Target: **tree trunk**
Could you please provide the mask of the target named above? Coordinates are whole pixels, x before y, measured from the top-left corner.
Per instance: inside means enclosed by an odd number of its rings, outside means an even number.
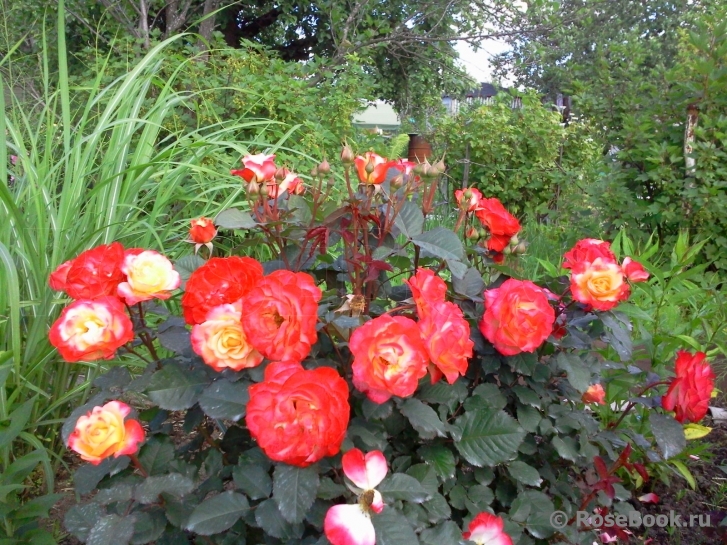
[[[212,34],[216,26],[217,14],[211,15],[219,6],[219,0],[204,0],[203,16],[204,20],[200,24],[199,33],[201,38],[199,42],[199,45],[202,51],[206,51],[208,47],[208,42],[211,40]],[[201,58],[201,60],[206,60],[207,54],[205,53]]]

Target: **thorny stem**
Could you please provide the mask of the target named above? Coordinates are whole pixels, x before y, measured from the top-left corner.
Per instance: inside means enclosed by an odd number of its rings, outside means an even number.
[[[136,454],[132,454],[130,455],[129,455],[133,465],[145,478],[149,476],[148,472],[145,469],[140,462]]]

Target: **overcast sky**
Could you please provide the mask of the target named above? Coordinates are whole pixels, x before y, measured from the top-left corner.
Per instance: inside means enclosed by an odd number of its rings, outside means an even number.
[[[492,76],[491,72],[490,57],[506,50],[507,46],[505,43],[497,40],[487,40],[482,43],[482,46],[476,53],[467,42],[458,42],[456,48],[460,56],[460,61],[468,73],[479,82],[491,82]]]

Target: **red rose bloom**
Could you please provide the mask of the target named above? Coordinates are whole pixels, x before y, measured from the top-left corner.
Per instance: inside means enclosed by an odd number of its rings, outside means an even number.
[[[629,257],[625,257],[622,263],[622,271],[629,281],[636,283],[648,280],[649,274],[640,263],[634,261]]]
[[[530,281],[522,281],[510,278],[498,288],[485,291],[486,311],[479,325],[481,331],[500,353],[507,356],[512,356],[522,352],[532,352],[542,344],[551,333],[555,319],[555,312],[549,303],[545,291]]]
[[[600,257],[603,262],[617,263],[616,255],[611,251],[609,242],[597,239],[582,239],[570,250],[564,254],[564,261],[562,267],[566,269],[572,269],[578,263],[584,262],[591,263]]]
[[[361,182],[365,184],[379,184],[385,181],[387,172],[389,168],[396,165],[396,162],[391,162],[384,158],[372,152],[366,152],[365,156],[357,156],[354,161],[358,176]],[[367,173],[367,167],[372,171]]]
[[[594,403],[602,405],[605,405],[605,390],[601,384],[594,384],[590,386],[582,396],[582,401],[585,403]]]
[[[685,351],[678,351],[675,366],[676,376],[671,383],[666,395],[662,397],[662,407],[668,411],[676,411],[675,419],[681,423],[688,422],[697,423],[706,415],[714,386],[715,375],[708,362],[705,361],[706,354],[700,351],[693,355]]]
[[[88,361],[113,358],[117,349],[134,339],[133,325],[119,299],[111,296],[105,296],[94,300],[83,300],[75,301],[64,309],[49,331],[49,339],[52,345],[57,348],[63,359],[69,362]]]
[[[429,314],[420,320],[418,324],[421,332],[422,338],[432,364],[430,368],[431,382],[435,383],[444,375],[449,384],[453,384],[459,376],[466,373],[468,366],[468,360],[472,357],[474,344],[470,337],[470,328],[462,313],[461,309],[455,304],[450,302],[437,302],[432,305]]]
[[[316,286],[312,277],[305,273],[296,273],[286,270],[278,270],[263,278],[243,299],[243,313],[242,320],[243,328],[253,347],[268,359],[300,362],[307,356],[317,339],[316,325],[318,308],[317,304],[322,295],[321,290]]]
[[[431,270],[423,268],[419,268],[416,272],[416,274],[405,281],[412,291],[412,296],[415,302],[419,317],[422,318],[426,316],[429,308],[432,304],[445,301],[447,289],[446,283]]]
[[[422,340],[417,323],[407,317],[383,315],[366,323],[354,331],[350,338],[349,347],[354,357],[353,366],[353,383],[358,390],[364,392],[374,403],[383,403],[393,396],[405,397],[412,395],[416,390],[419,381],[427,372],[428,355]]]
[[[109,245],[101,245],[83,252],[74,259],[61,264],[50,276],[49,283],[53,289],[62,289],[73,299],[83,299],[90,300],[106,296],[116,296],[118,285],[127,278],[121,269],[124,258],[124,248],[120,243],[115,242]]]
[[[519,232],[521,228],[519,221],[505,209],[501,202],[496,198],[482,198],[479,203],[475,213],[476,216],[480,221],[490,232],[491,238],[488,242],[488,249],[495,252],[501,252],[508,244],[511,238]]]
[[[273,460],[305,468],[326,456],[332,456],[338,453],[346,433],[350,414],[348,399],[349,392],[347,384],[333,368],[322,367],[305,371],[299,363],[277,362],[269,365],[265,370],[264,381],[249,388],[249,401],[247,405],[246,424],[252,435],[266,455]]]
[[[189,240],[197,244],[205,244],[213,240],[217,233],[217,229],[215,228],[214,223],[211,219],[205,217],[201,217],[197,219],[191,220],[191,227],[189,233]]]
[[[212,258],[193,272],[187,282],[181,302],[186,323],[192,325],[204,322],[210,309],[223,304],[230,304],[235,302],[250,291],[263,277],[263,269],[261,264],[253,258],[233,256],[224,258]]]

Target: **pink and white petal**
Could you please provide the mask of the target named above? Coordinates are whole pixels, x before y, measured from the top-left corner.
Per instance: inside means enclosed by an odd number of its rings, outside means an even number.
[[[370,507],[376,514],[381,513],[385,505],[382,496],[378,490],[374,490],[374,497]]]
[[[375,531],[369,515],[364,512],[359,504],[352,505],[337,505],[330,508],[327,513],[324,522],[324,530],[326,537],[332,545],[375,545]]]
[[[113,411],[119,414],[122,419],[128,416],[131,412],[131,407],[128,405],[120,401],[115,400],[107,403],[103,406],[103,410],[109,411]]]
[[[473,541],[479,545],[513,545],[512,540],[508,534],[503,531],[504,523],[503,518],[486,512],[481,512],[470,523],[468,529],[470,531],[463,534],[466,539]]]
[[[355,485],[364,490],[369,490],[366,466],[366,460],[362,451],[357,448],[353,448],[345,453],[342,458],[342,464],[344,473]]]
[[[654,493],[650,493],[637,497],[639,501],[643,503],[655,503],[653,504],[659,503],[660,499],[658,495]]]
[[[367,489],[373,489],[382,482],[388,472],[388,468],[386,459],[381,451],[376,450],[367,453],[365,457],[366,473],[368,484]]]

